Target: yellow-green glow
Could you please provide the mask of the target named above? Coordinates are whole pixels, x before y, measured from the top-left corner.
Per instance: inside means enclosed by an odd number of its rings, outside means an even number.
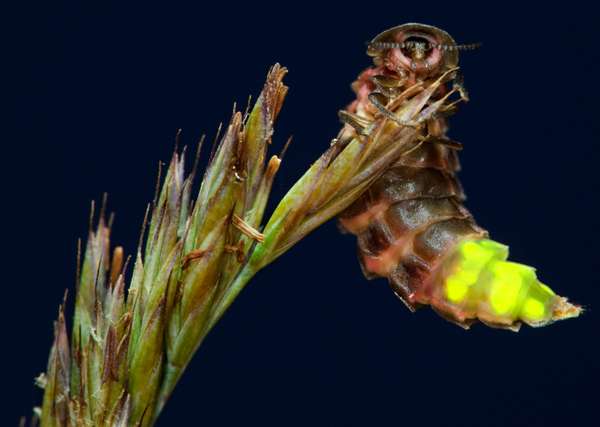
[[[467,294],[470,285],[463,280],[462,281],[460,276],[458,277],[454,275],[449,277],[446,281],[446,296],[450,302],[457,303],[463,300]]]
[[[487,249],[491,250],[500,255],[501,260],[506,260],[508,257],[508,246],[502,244],[492,240],[488,239],[482,239],[477,242],[482,246]]]
[[[552,319],[558,297],[550,288],[538,280],[534,268],[521,264],[508,261],[508,247],[488,239],[468,239],[460,242],[448,256],[441,269],[443,286],[441,290],[446,302],[454,305],[452,310],[459,311],[461,316],[474,316],[503,325],[512,324],[520,320],[533,326],[545,325]]]
[[[478,242],[474,241],[466,241],[461,247],[461,253],[465,260],[482,261],[486,261],[489,257],[490,251],[482,247]]]
[[[462,301],[468,296],[470,287],[477,283],[481,272],[490,261],[494,259],[505,259],[507,255],[507,247],[487,239],[482,239],[478,240],[467,240],[460,243],[457,248],[456,256],[453,260],[451,269],[452,273],[446,278],[445,285],[446,298],[453,303],[457,303]]]
[[[544,304],[540,301],[536,299],[532,298],[527,298],[523,306],[522,312],[522,316],[530,320],[537,321],[544,319],[546,312]]]
[[[459,245],[459,251],[461,268],[470,268],[479,270],[492,259],[505,259],[503,251],[498,247],[489,244],[489,242],[495,243],[486,239],[476,241],[472,240],[468,240]]]
[[[541,288],[548,293],[549,296],[554,296],[555,294],[552,290],[551,288],[544,284],[540,282],[538,282]]]
[[[489,297],[491,306],[496,313],[500,315],[505,315],[514,309],[518,302],[518,297],[523,283],[523,279],[521,274],[525,266],[518,264],[506,262],[494,262],[491,269],[493,275]]]
[[[454,277],[458,280],[468,285],[470,285],[474,284],[477,280],[479,275],[479,271],[474,269],[463,269],[458,271],[452,276]]]

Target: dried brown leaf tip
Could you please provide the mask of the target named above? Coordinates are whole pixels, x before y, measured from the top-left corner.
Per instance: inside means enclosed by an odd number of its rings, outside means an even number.
[[[235,227],[241,232],[248,237],[258,242],[264,241],[264,235],[250,225],[241,218],[234,214],[232,218],[232,222]]]

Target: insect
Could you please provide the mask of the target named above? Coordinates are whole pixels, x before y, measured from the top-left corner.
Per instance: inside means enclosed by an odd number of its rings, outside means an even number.
[[[456,174],[460,168],[457,154],[463,146],[447,136],[447,118],[456,112],[458,104],[469,99],[458,70],[459,53],[479,46],[457,44],[449,34],[433,26],[411,23],[392,28],[376,36],[368,45],[367,54],[373,58],[374,65],[363,71],[352,85],[357,99],[339,114],[344,125],[339,138],[364,136],[369,124],[384,120],[393,121],[399,126],[416,127],[417,136],[393,165],[374,182],[363,195],[339,216],[341,230],[357,236],[359,262],[367,279],[386,277],[394,292],[412,312],[422,305],[429,305],[441,316],[467,329],[478,320],[490,326],[517,331],[522,323],[534,326],[545,326],[553,321],[578,316],[582,308],[572,304],[539,281],[532,267],[508,261],[508,247],[489,239],[488,232],[478,225],[463,203],[465,196]],[[399,113],[406,103],[441,79],[443,83],[422,109],[436,111],[420,122],[405,121]]]

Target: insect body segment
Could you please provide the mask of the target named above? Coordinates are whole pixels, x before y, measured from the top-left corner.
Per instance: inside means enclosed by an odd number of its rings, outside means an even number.
[[[451,313],[453,318],[464,324],[475,318],[496,327],[516,328],[519,321],[533,326],[543,326],[555,320],[570,317],[577,314],[577,310],[568,310],[568,303],[562,298],[556,295],[550,288],[539,281],[533,268],[528,266],[507,261],[509,248],[489,239],[470,240],[466,239],[460,242],[449,254],[432,281],[433,285],[430,291],[430,303],[445,312]]]
[[[473,45],[457,45],[447,33],[434,27],[418,24],[406,24],[381,33],[369,45],[368,54],[373,57],[375,66],[364,71],[352,86],[358,98],[339,116],[346,125],[338,138],[368,137],[368,130],[381,121],[393,122],[396,127],[410,126],[417,130],[416,135],[393,165],[370,186],[340,217],[340,228],[357,236],[360,265],[367,278],[386,277],[395,293],[412,311],[422,305],[429,305],[445,318],[466,328],[476,319],[491,326],[517,330],[521,322],[540,327],[555,320],[579,315],[580,308],[560,297],[538,280],[533,268],[507,261],[508,247],[488,239],[488,233],[476,223],[469,211],[463,206],[464,192],[456,174],[460,168],[457,152],[463,145],[448,138],[446,118],[455,112],[457,103],[468,100],[458,69],[458,50],[473,49]],[[425,93],[423,105],[416,102]]]

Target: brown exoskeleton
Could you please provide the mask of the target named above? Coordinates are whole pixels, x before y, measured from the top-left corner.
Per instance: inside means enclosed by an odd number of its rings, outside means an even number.
[[[533,269],[524,265],[507,262],[508,248],[488,239],[488,233],[478,225],[463,204],[465,197],[456,173],[460,169],[457,153],[462,144],[448,139],[446,117],[455,112],[457,103],[469,99],[458,72],[459,51],[477,48],[477,44],[459,45],[444,31],[432,26],[411,23],[395,27],[376,36],[368,45],[367,54],[373,58],[374,66],[362,72],[352,86],[357,99],[338,115],[345,124],[338,138],[344,139],[359,136],[367,141],[374,129],[381,133],[382,121],[391,121],[401,128],[406,126],[415,128],[416,135],[410,146],[382,176],[354,203],[340,215],[340,228],[357,236],[359,260],[366,278],[386,277],[397,296],[412,310],[425,303],[447,319],[466,328],[477,319],[491,326],[516,330],[522,321],[536,327],[579,314],[580,308],[555,295],[550,289],[538,281]],[[414,101],[429,90],[429,94],[422,103]]]

